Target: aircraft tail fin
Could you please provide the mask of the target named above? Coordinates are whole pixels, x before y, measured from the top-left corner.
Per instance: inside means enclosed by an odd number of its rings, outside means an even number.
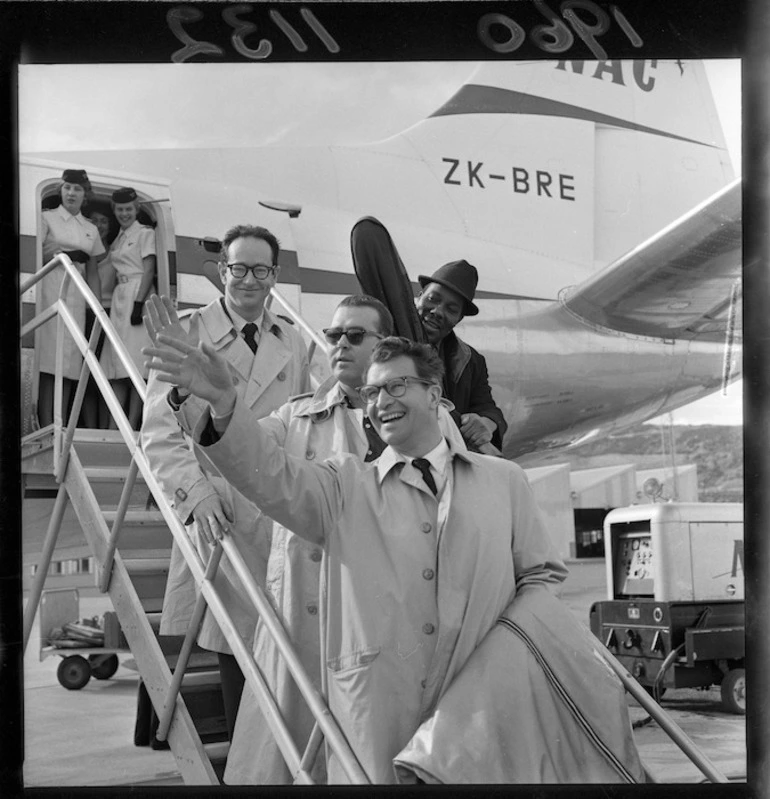
[[[507,265],[523,275],[521,289],[527,295],[527,274],[547,266],[560,275],[561,286],[576,285],[692,209],[735,178],[705,68],[701,61],[634,61],[491,62],[480,65],[455,94],[427,118],[391,139],[371,145],[375,152],[387,151],[413,164],[404,192],[420,193],[429,173],[442,189],[439,200],[433,191],[432,208],[426,209],[430,227],[448,236],[461,230],[466,238],[499,244],[502,251],[518,250],[517,263]],[[545,226],[550,251],[541,251]],[[467,254],[453,253],[452,257],[473,257],[472,246]]]

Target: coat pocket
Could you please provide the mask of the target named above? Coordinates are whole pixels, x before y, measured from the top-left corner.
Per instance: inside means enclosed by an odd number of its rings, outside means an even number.
[[[327,668],[337,676],[342,676],[362,669],[370,665],[380,654],[380,647],[369,647],[355,650],[332,658],[327,659]]]

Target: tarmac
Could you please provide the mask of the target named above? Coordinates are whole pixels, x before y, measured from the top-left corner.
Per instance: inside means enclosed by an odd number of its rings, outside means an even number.
[[[131,667],[130,653],[120,655],[120,668],[110,680],[91,679],[83,689],[69,692],[59,684],[56,674],[59,657],[51,656],[41,661],[37,619],[24,658],[24,749],[23,780],[26,788],[148,786],[182,786],[173,753],[133,745],[138,675]],[[710,689],[669,691],[663,701],[663,707],[720,771],[733,782],[746,779],[746,748],[745,719],[721,711],[718,687]],[[636,728],[635,737],[643,761],[658,783],[698,783],[706,778],[670,740],[654,721]],[[587,625],[591,603],[606,598],[604,560],[570,561],[570,573],[561,597],[580,621]],[[80,617],[98,616],[112,608],[109,598],[80,590]],[[648,714],[630,699],[629,710],[632,722],[644,722]]]

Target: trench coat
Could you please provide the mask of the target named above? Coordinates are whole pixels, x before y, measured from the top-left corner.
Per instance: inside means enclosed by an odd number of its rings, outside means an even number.
[[[258,581],[264,583],[273,522],[235,490],[204,461],[196,457],[190,440],[184,433],[169,402],[169,386],[151,373],[140,438],[142,447],[167,499],[171,502],[205,562],[212,550],[199,534],[191,515],[197,504],[207,497],[218,494],[230,504],[234,515],[233,534],[246,563]],[[236,389],[239,397],[253,413],[263,417],[282,404],[292,395],[307,390],[309,383],[308,354],[300,336],[289,323],[265,310],[257,354],[253,354],[241,336],[237,336],[219,300],[200,310],[199,336],[227,358],[237,373]],[[174,542],[164,598],[160,632],[166,635],[181,635],[187,633],[197,594],[192,576],[178,547]],[[256,611],[244,595],[240,581],[225,557],[221,563],[214,582],[239,632],[248,645],[252,643],[257,617]],[[230,648],[212,615],[207,610],[198,637],[198,644],[205,649],[230,654]],[[190,395],[180,406],[191,427],[209,405]]]
[[[43,211],[41,234],[44,265],[54,257],[55,252],[80,250],[92,257],[103,255],[105,249],[95,225],[80,213],[72,215],[62,205],[54,209]],[[55,374],[56,340],[58,321],[53,318],[35,331],[35,348],[38,359],[38,367],[41,372]],[[44,278],[37,286],[36,313],[40,313],[58,300],[64,274],[63,270],[59,268]],[[80,351],[71,335],[64,329],[64,340],[63,377],[74,380],[79,377],[83,361]],[[64,298],[68,310],[84,330],[86,302],[83,296],[71,283]],[[81,275],[85,275],[85,265],[73,260]]]
[[[437,499],[427,488],[419,471],[389,447],[373,463],[362,463],[352,455],[336,455],[320,463],[291,456],[254,422],[239,400],[222,438],[202,449],[233,486],[280,523],[327,552],[325,649],[329,707],[371,782],[395,783],[393,760],[431,713],[443,692],[519,589],[528,585],[545,585],[556,592],[567,571],[552,543],[523,471],[513,462],[463,451],[449,440],[452,496],[445,524],[439,524]],[[330,784],[349,781],[333,752],[326,761]]]
[[[267,569],[267,593],[305,669],[319,690],[321,686],[319,588],[323,554],[322,548],[306,541],[279,523],[275,523]],[[320,461],[336,453],[350,453],[362,460],[367,456],[368,444],[363,428],[363,411],[347,407],[344,391],[334,378],[329,378],[314,394],[296,397],[258,423],[290,454],[310,461]],[[258,704],[247,685],[242,695],[224,776],[224,784],[291,784],[292,777]],[[253,644],[255,660],[274,696],[294,740],[302,751],[307,743],[315,721],[273,640],[259,619]],[[446,436],[455,440],[458,447],[464,448],[462,437],[450,415],[451,405],[443,401],[439,419]],[[318,757],[312,772],[316,784],[326,781],[325,760]]]
[[[560,600],[540,588],[529,588],[517,594],[438,703],[434,714],[426,720],[395,761],[399,782],[415,782],[414,776],[429,784],[644,783],[645,774],[633,736],[623,684],[602,658],[602,645]]]

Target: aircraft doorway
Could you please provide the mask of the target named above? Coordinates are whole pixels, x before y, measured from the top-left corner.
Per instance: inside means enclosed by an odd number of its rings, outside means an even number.
[[[174,297],[175,291],[175,237],[169,198],[169,185],[127,175],[112,175],[88,168],[92,191],[81,211],[84,216],[102,228],[102,239],[107,250],[121,231],[110,204],[114,191],[129,186],[135,189],[140,205],[136,220],[154,231],[156,255],[156,265],[152,290]],[[42,214],[61,205],[62,170],[80,166],[25,158],[20,163],[20,267],[22,283],[26,277],[43,267]],[[32,433],[39,425],[37,409],[39,389],[39,354],[36,350],[35,334],[30,332],[21,339],[21,360],[22,428],[23,434]],[[31,287],[22,297],[22,323],[29,321],[35,314],[42,284]],[[104,305],[109,305],[110,290],[105,287],[101,298]],[[100,276],[106,271],[106,264],[101,264]]]

